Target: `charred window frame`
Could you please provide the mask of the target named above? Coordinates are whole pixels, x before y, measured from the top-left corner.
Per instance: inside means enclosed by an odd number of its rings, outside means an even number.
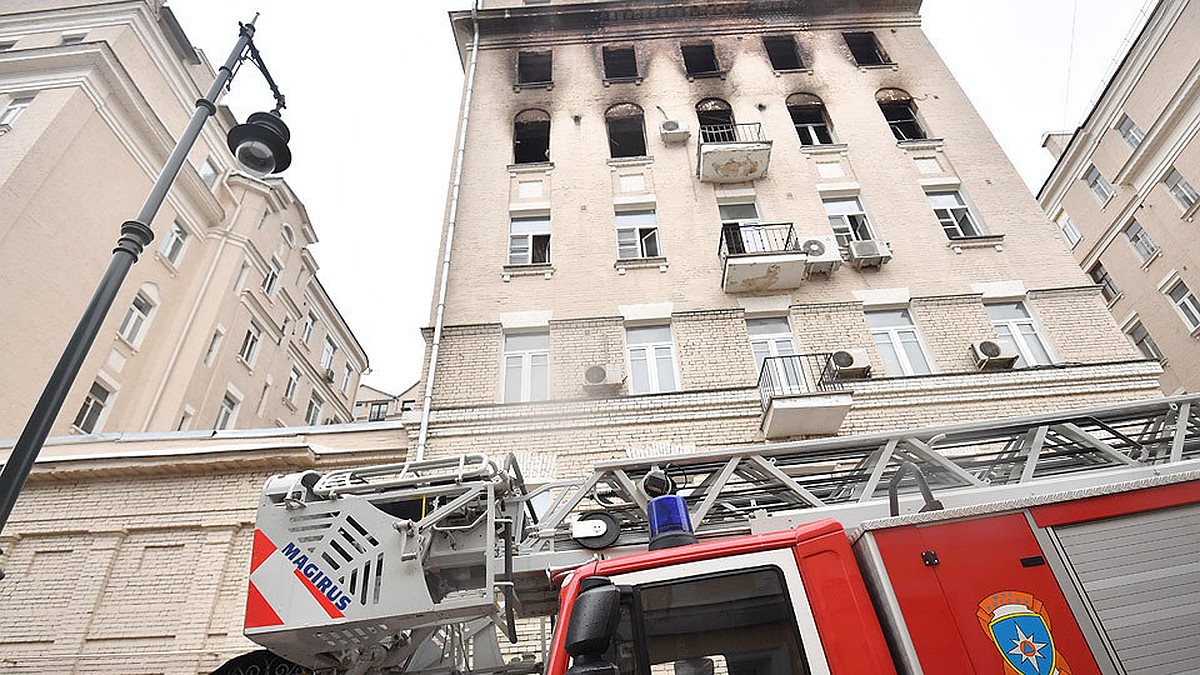
[[[805,70],[805,65],[800,55],[795,41],[792,36],[784,35],[782,36],[767,36],[763,38],[764,48],[775,71]]]
[[[827,112],[821,99],[815,95],[804,93],[798,93],[788,97],[786,105],[801,143],[806,146],[834,144],[834,142]]]
[[[721,77],[725,73],[720,69],[713,42],[704,42],[702,43],[681,44],[681,52],[683,57],[686,74],[690,77]]]
[[[883,50],[873,32],[856,32],[854,33],[843,33],[843,37],[857,65],[861,66],[894,65],[887,55]]]
[[[513,156],[515,164],[530,164],[549,162],[550,127],[550,116],[546,111],[538,109],[529,109],[519,113],[514,119],[513,138]]]
[[[517,86],[539,86],[552,84],[552,52],[548,51],[522,51],[517,54]]]
[[[602,62],[605,82],[615,82],[636,81],[641,79],[638,68],[636,53],[633,46],[607,46],[602,48]]]
[[[696,106],[696,113],[700,132],[701,142],[719,143],[724,142],[733,142],[737,140],[735,122],[732,109],[729,103],[721,99],[713,98],[707,98],[698,102]]]
[[[910,95],[900,89],[884,89],[877,92],[876,99],[882,113],[897,141],[922,140],[930,137],[917,114],[917,109]]]
[[[620,103],[610,107],[605,113],[605,120],[609,143],[610,154],[611,158],[642,157],[647,155],[644,125],[644,117],[642,108],[632,103]]]

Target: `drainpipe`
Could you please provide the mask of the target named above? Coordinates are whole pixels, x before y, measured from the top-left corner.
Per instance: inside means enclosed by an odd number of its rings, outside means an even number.
[[[479,41],[479,28],[477,14],[480,0],[475,0],[472,7],[473,33],[469,66],[465,86],[459,137],[457,143],[449,212],[446,228],[446,240],[441,268],[433,336],[429,360],[418,441],[415,456],[416,461],[423,461],[427,442],[433,391],[443,325],[452,247],[460,193],[467,131],[477,60]]]

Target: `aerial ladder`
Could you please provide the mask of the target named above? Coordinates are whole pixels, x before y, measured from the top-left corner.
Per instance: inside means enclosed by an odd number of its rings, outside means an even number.
[[[899,431],[758,445],[603,462],[589,476],[528,485],[513,455],[496,460],[479,453],[317,473],[313,471],[270,477],[262,492],[253,546],[245,634],[270,652],[316,673],[404,672],[516,675],[543,671],[546,654],[501,657],[502,643],[517,641],[520,621],[557,615],[562,582],[583,565],[646,552],[652,535],[646,509],[656,495],[674,494],[685,498],[694,536],[701,543],[780,532],[830,518],[841,524],[852,541],[875,528],[944,513],[1000,512],[1200,481],[1200,395],[1188,395],[1080,409]]]

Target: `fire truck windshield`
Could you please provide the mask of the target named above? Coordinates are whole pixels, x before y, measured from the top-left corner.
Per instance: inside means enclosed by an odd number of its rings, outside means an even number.
[[[620,624],[605,660],[617,665],[622,675],[796,675],[809,673],[791,602],[785,589],[782,574],[778,568],[768,566],[624,587]]]

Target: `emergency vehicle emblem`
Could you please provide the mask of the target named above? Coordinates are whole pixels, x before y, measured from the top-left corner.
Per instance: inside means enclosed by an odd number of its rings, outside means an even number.
[[[1006,675],[1071,675],[1071,671],[1055,647],[1051,632],[1049,616],[1042,603],[1029,593],[1021,591],[1000,591],[985,598],[978,604],[977,617],[983,630],[997,648],[1004,661]]]

